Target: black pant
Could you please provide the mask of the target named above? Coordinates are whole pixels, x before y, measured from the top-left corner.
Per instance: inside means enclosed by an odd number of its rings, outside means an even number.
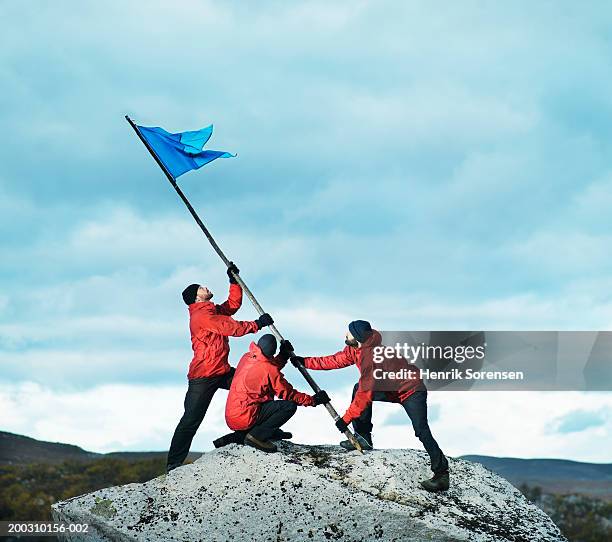
[[[220,376],[199,378],[189,380],[188,387],[184,402],[184,413],[175,430],[167,458],[167,465],[181,465],[188,454],[192,440],[200,425],[215,393],[220,388],[228,390],[231,384],[235,369],[231,368],[229,372]]]
[[[401,403],[412,423],[415,435],[422,443],[430,458],[431,468],[434,473],[443,472],[448,470],[448,462],[433,436],[428,423],[427,414],[427,390],[416,391]],[[363,436],[371,434],[373,426],[371,421],[372,417],[372,405],[368,406],[361,415],[361,416],[353,421],[353,427],[355,431]],[[383,392],[373,392],[373,401],[379,401],[388,402],[387,395]],[[353,397],[354,397],[359,385],[357,383],[353,390]]]
[[[252,436],[259,440],[268,440],[272,438],[277,434],[280,427],[286,423],[295,413],[297,409],[297,405],[294,401],[278,400],[273,400],[262,403],[255,423],[248,431]]]

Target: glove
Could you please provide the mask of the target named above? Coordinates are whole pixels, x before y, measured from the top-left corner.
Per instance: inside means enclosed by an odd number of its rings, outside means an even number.
[[[348,426],[341,417],[335,423],[336,426],[341,433],[345,433],[348,429]]]
[[[292,352],[294,351],[293,345],[287,340],[282,340],[280,344],[279,353],[279,357],[286,362],[290,357]]]
[[[319,390],[321,391],[317,392],[313,395],[314,405],[315,406],[317,406],[321,404],[325,404],[330,402],[330,399],[328,395],[325,390]]]
[[[227,272],[229,279],[230,284],[237,284],[237,280],[235,278],[232,274],[232,272],[235,274],[239,274],[239,270],[236,265],[232,262],[230,262],[227,269]]]
[[[264,327],[272,325],[274,322],[273,318],[267,313],[263,313],[258,319],[255,320],[256,324],[257,322],[258,330],[260,330]]]
[[[297,368],[301,367],[299,366],[304,366],[305,362],[304,357],[294,355],[290,357],[290,359],[291,363]]]

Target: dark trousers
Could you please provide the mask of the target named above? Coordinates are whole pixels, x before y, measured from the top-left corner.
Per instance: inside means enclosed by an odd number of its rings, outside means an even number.
[[[431,466],[431,470],[435,473],[443,472],[448,470],[448,462],[433,436],[428,423],[427,414],[427,390],[416,391],[401,403],[406,412],[411,420],[415,435],[422,443],[430,458]],[[371,434],[373,426],[371,421],[372,417],[372,405],[368,406],[361,415],[361,416],[353,421],[353,427],[355,431],[363,436]],[[384,392],[373,392],[373,401],[389,402]],[[353,390],[353,397],[354,397],[358,387],[357,383]]]
[[[282,432],[280,427],[290,419],[296,411],[297,407],[296,403],[289,401],[279,400],[262,403],[261,408],[255,423],[252,427],[246,430],[242,430],[234,431],[221,437],[215,441],[215,447],[221,447],[232,443],[239,444],[244,444],[244,438],[250,431],[257,440],[267,440],[280,438]]]
[[[231,371],[222,376],[199,378],[189,380],[187,392],[184,401],[184,413],[175,430],[167,457],[167,465],[181,465],[188,454],[192,440],[204,418],[205,414],[216,391],[220,388],[229,390],[235,369],[231,367]]]
[[[297,405],[294,401],[278,400],[273,400],[262,403],[255,424],[247,431],[254,437],[259,440],[268,440],[275,437],[280,429],[295,413],[297,409]]]

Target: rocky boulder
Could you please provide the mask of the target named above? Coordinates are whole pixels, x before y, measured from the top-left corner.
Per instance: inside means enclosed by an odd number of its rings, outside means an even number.
[[[306,446],[286,442],[280,444],[278,454],[265,454],[245,446],[233,445],[204,454],[196,461],[145,483],[107,488],[52,505],[56,521],[83,522],[90,524],[88,535],[70,540],[105,541],[227,541],[413,541],[557,541],[565,539],[548,516],[529,502],[509,482],[476,463],[450,458],[451,490],[433,495],[421,489],[418,481],[431,476],[426,452],[414,450],[374,450],[361,455],[356,452],[349,453],[336,446]]]

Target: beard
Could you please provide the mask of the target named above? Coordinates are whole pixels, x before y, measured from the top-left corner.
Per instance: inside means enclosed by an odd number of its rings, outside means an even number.
[[[350,340],[346,339],[344,343],[348,346],[354,347],[358,347],[359,344],[357,340],[354,339]]]

